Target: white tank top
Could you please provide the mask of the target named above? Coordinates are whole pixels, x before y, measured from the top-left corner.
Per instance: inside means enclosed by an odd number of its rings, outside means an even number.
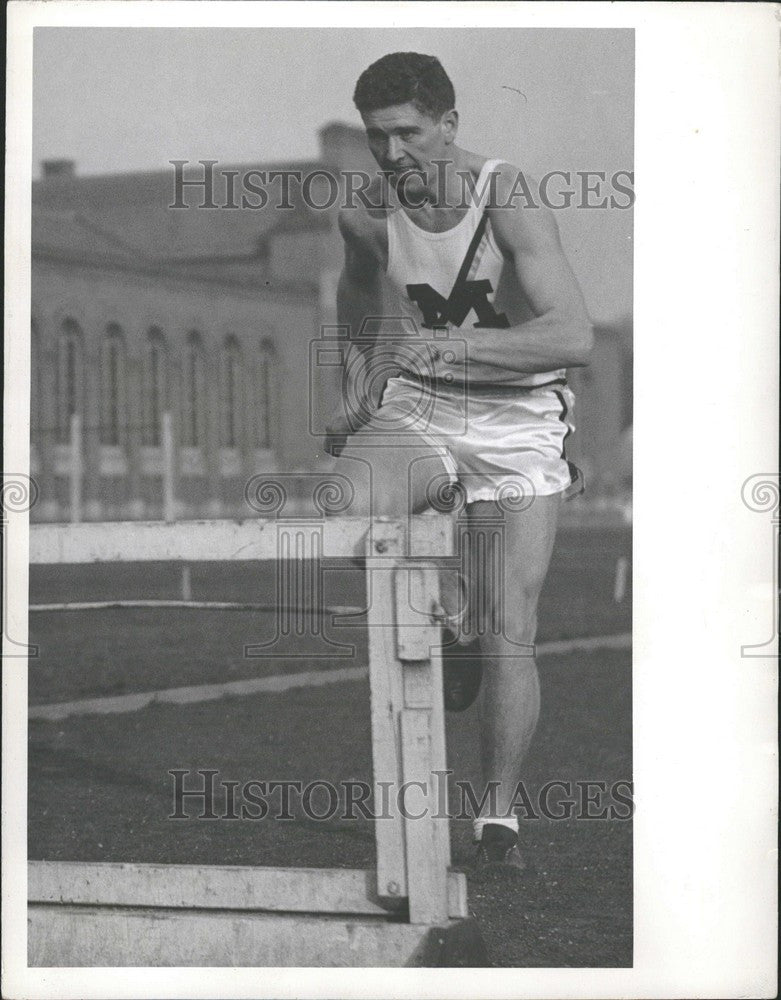
[[[491,159],[483,165],[474,190],[465,192],[469,205],[466,213],[456,226],[444,232],[428,232],[415,225],[402,208],[387,214],[388,260],[387,277],[398,294],[402,315],[412,318],[420,329],[438,326],[468,326],[505,327],[522,323],[533,316],[512,267],[496,245],[485,207],[490,195],[490,175],[503,160]],[[530,387],[565,378],[565,369],[519,376],[512,383],[502,382],[501,387]],[[473,240],[478,240],[475,253],[467,272],[460,274]]]

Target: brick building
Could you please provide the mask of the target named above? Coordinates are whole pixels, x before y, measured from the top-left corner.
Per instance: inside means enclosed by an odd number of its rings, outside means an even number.
[[[254,473],[327,468],[319,434],[336,388],[326,371],[310,377],[310,345],[318,338],[322,324],[335,321],[335,284],[343,256],[336,224],[338,200],[320,212],[305,206],[299,185],[290,185],[290,209],[276,210],[280,188],[264,207],[235,186],[254,168],[268,180],[275,171],[299,170],[304,177],[319,170],[374,169],[360,131],[335,122],[320,131],[321,155],[316,161],[232,167],[185,164],[166,172],[79,178],[69,161],[48,162],[32,190],[32,472],[40,486],[40,501],[32,514],[46,520],[69,519],[72,414],[81,416],[82,515],[85,519],[154,518],[162,516],[163,414],[170,412],[177,455],[173,471],[179,516],[245,516],[244,484]],[[579,432],[569,451],[600,481],[609,481],[621,432],[630,421],[631,347],[625,332],[600,330],[595,361],[589,371],[572,373],[579,402]],[[329,202],[326,180],[310,193],[319,205]]]

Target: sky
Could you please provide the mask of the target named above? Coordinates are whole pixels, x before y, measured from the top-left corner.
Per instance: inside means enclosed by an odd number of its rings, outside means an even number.
[[[331,119],[361,125],[351,99],[356,78],[367,65],[389,51],[415,51],[438,55],[455,85],[460,121],[458,144],[484,155],[504,158],[537,177],[553,171],[603,171],[633,170],[633,34],[630,30],[474,28],[435,29],[201,28],[36,28],[34,38],[33,152],[34,177],[42,160],[61,157],[75,160],[78,174],[95,174],[169,169],[168,160],[214,158],[229,164],[316,157],[318,128]],[[570,208],[556,213],[565,246],[595,320],[618,319],[631,313],[632,212],[618,208],[593,210]]]

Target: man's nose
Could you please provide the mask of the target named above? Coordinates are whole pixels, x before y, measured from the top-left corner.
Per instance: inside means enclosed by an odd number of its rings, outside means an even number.
[[[402,142],[397,137],[391,136],[388,141],[388,147],[387,154],[390,161],[395,162],[404,159],[404,150]]]

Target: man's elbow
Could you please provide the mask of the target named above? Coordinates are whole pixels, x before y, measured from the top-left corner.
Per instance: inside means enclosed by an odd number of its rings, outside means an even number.
[[[594,326],[587,320],[572,325],[568,341],[569,367],[584,367],[590,364],[594,343]]]

